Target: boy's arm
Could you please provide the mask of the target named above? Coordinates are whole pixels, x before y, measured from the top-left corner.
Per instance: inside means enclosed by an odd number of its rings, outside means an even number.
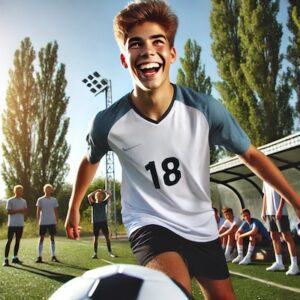
[[[40,213],[41,209],[38,205],[36,208],[36,219],[38,223],[40,218]]]
[[[93,178],[100,163],[92,164],[88,161],[86,157],[84,157],[80,164],[77,172],[77,176],[73,188],[71,198],[70,198],[68,211],[65,223],[65,226],[67,237],[71,239],[79,239],[79,230],[78,226],[80,221],[80,216],[79,211],[80,205],[83,199],[87,189]]]
[[[262,200],[262,208],[261,217],[263,221],[266,221],[266,197],[264,193]]]
[[[272,161],[260,151],[251,144],[248,150],[243,154],[239,156],[245,164],[259,177],[267,182],[287,200],[294,208],[297,216],[300,218],[300,197],[297,193],[289,184],[282,174]]]
[[[56,220],[56,224],[58,224],[58,207],[55,207],[54,210],[54,212]]]
[[[280,220],[282,216],[282,210],[284,206],[285,202],[285,200],[281,195],[280,200],[279,207],[277,208],[276,215],[276,219]]]

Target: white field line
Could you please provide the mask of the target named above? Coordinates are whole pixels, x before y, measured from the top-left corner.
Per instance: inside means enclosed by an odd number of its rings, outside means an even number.
[[[300,293],[300,289],[298,288],[290,287],[279,284],[269,281],[261,279],[251,276],[243,274],[238,272],[230,271],[230,274],[236,275],[241,277],[248,278],[248,279],[256,281],[269,285],[279,288],[287,290],[298,293]]]
[[[112,262],[104,259],[100,259],[103,261],[107,263],[113,265],[111,264],[115,264]]]

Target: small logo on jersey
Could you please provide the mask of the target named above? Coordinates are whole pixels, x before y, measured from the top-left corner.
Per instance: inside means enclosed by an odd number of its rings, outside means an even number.
[[[127,151],[131,150],[143,144],[137,144],[135,145],[134,145],[130,147],[122,147],[122,150],[126,152]]]

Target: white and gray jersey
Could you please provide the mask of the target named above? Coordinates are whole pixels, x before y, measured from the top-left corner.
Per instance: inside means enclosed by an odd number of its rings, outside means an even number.
[[[128,235],[140,227],[151,224],[163,226],[190,240],[203,242],[214,240],[219,236],[210,197],[210,179],[209,175],[210,145],[222,145],[234,153],[241,154],[248,149],[250,142],[247,136],[224,106],[213,98],[174,84],[174,96],[169,108],[159,121],[153,121],[140,114],[131,101],[130,94],[126,95],[107,109],[98,113],[93,120],[87,137],[88,147],[87,157],[92,164],[98,162],[107,151],[114,151],[117,155],[122,166],[122,183],[121,187],[122,203],[122,216]]]
[[[263,182],[263,194],[265,195],[266,205],[266,215],[276,215],[276,213],[279,207],[281,199],[281,197],[267,182]],[[288,215],[287,207],[286,206],[286,202],[285,202],[282,209],[282,215]]]
[[[43,197],[38,198],[36,205],[38,207],[41,209],[40,217],[39,221],[39,225],[52,225],[56,224],[55,209],[56,208],[58,207],[58,202],[56,198],[52,197],[47,197],[43,196]]]
[[[223,227],[228,229],[232,227],[233,225],[237,225],[235,226],[240,227],[241,223],[242,225],[242,221],[239,217],[235,216],[234,217],[232,221],[231,221],[227,219],[224,221],[223,226]]]
[[[25,199],[21,198],[16,198],[14,197],[7,200],[6,207],[7,210],[14,210],[27,208],[27,203]],[[8,214],[8,220],[7,225],[10,226],[15,226],[20,227],[24,226],[24,214],[22,213],[18,213],[14,214]]]

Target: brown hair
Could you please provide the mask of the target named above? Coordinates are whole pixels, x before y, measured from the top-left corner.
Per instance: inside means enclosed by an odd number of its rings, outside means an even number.
[[[243,209],[242,210],[241,215],[245,213],[248,213],[250,216],[251,214],[249,210],[250,209],[245,208]]]
[[[225,213],[229,213],[233,214],[233,212],[232,208],[230,208],[226,207],[222,209],[222,212]]]
[[[114,19],[114,32],[116,40],[121,50],[123,49],[129,32],[135,25],[140,24],[147,21],[152,22],[158,23],[165,30],[170,46],[173,47],[176,33],[178,25],[178,19],[176,15],[172,11],[168,5],[162,0],[139,0],[134,2],[129,3],[125,8],[118,13]]]

